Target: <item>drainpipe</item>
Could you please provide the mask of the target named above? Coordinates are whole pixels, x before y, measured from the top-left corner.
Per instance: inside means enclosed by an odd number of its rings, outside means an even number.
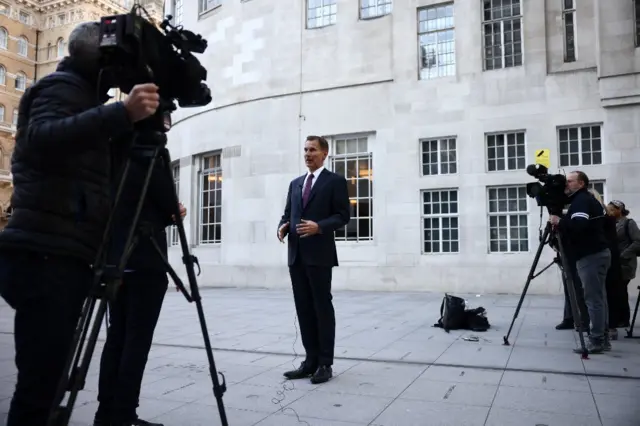
[[[38,76],[38,60],[39,44],[39,40],[41,31],[40,30],[36,30],[36,37],[35,46],[36,46],[35,50],[35,54],[34,79],[34,84],[36,80],[37,82]]]

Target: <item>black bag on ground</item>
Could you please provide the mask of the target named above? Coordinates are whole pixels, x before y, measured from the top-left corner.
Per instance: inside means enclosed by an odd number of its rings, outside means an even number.
[[[441,305],[440,311],[441,317],[434,326],[443,328],[445,331],[461,329],[466,321],[465,310],[466,302],[461,298],[447,294],[446,293]]]
[[[479,307],[474,309],[466,309],[466,304],[463,298],[446,294],[441,305],[440,311],[441,317],[433,327],[443,328],[447,332],[451,330],[465,329],[478,332],[488,330],[490,326],[483,307]]]

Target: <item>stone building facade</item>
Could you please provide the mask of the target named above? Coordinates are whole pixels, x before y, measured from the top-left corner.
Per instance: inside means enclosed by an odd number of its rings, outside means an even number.
[[[355,289],[520,293],[538,246],[539,227],[547,218],[526,193],[525,184],[534,180],[524,171],[540,150],[548,150],[552,173],[583,169],[606,200],[623,199],[633,213],[640,210],[640,8],[639,1],[561,0],[439,0],[379,1],[350,0],[208,1],[173,3],[185,27],[208,38],[209,48],[199,59],[207,68],[214,101],[205,107],[178,110],[169,139],[179,197],[190,211],[184,229],[202,268],[201,285],[289,287],[285,247],[276,240],[276,226],[282,214],[289,181],[304,173],[302,146],[307,134],[327,135],[332,145],[326,166],[349,179],[353,219],[346,229],[337,233],[340,265],[333,273],[336,288]],[[559,271],[553,267],[535,280],[530,292],[561,293]],[[173,230],[171,255],[177,270],[182,271],[181,253]],[[545,248],[540,267],[551,261],[554,252]]]

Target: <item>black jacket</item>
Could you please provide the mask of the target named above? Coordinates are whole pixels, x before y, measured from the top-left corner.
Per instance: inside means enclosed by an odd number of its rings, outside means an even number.
[[[592,196],[585,187],[574,193],[570,198],[571,202],[567,214],[563,217],[559,223],[559,230],[564,243],[568,256],[575,261],[589,255],[597,253],[604,250],[609,247],[605,232],[605,222],[607,217],[606,212],[601,203]]]
[[[110,163],[109,158],[110,138],[132,128],[132,124],[122,103],[103,105],[108,98],[105,91],[98,88],[98,74],[82,67],[69,58],[64,58],[58,66],[57,72],[44,77],[27,90],[20,100],[15,149],[12,160],[12,170],[14,186],[11,202],[13,213],[6,227],[0,234],[0,248],[27,250],[76,257],[93,264],[102,237],[110,208]]]
[[[138,241],[126,265],[126,270],[145,271],[160,271],[165,270],[164,263],[149,237],[156,241],[163,257],[167,257],[167,242],[166,227],[173,223],[172,216],[177,209],[177,202],[174,195],[174,184],[170,169],[158,158],[153,170],[136,229],[134,235],[138,235]],[[126,240],[134,218],[136,209],[141,198],[144,183],[150,164],[150,158],[145,158],[140,155],[139,149],[128,149],[121,144],[122,149],[114,149],[112,153],[114,168],[114,177],[112,184],[114,198],[121,180],[127,158],[131,158],[130,164],[118,206],[114,212],[114,222],[109,255],[108,264],[117,265],[124,251]],[[145,233],[140,232],[145,228]]]
[[[299,255],[304,265],[333,267],[338,265],[338,261],[334,235],[334,231],[341,228],[349,223],[351,215],[347,183],[345,178],[337,174],[324,169],[319,175],[311,190],[307,205],[303,208],[302,195],[306,174],[293,180],[289,186],[284,213],[277,227],[289,221],[288,236],[288,264],[293,265]],[[296,226],[301,223],[301,219],[311,220],[317,223],[321,232],[310,237],[300,238],[296,232]]]

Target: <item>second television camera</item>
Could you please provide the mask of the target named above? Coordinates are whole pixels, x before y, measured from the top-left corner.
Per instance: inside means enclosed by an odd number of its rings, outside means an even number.
[[[543,165],[537,164],[532,164],[527,166],[526,170],[529,175],[537,179],[540,182],[532,182],[526,184],[527,195],[537,201],[538,206],[546,207],[550,215],[561,216],[564,208],[569,203],[569,199],[565,192],[566,185],[567,181],[565,176],[560,174],[548,174],[548,168]]]

